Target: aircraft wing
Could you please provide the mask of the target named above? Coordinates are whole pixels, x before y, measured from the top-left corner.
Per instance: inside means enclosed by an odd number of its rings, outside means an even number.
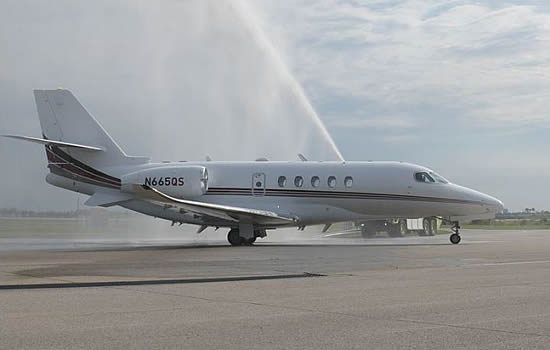
[[[265,225],[280,225],[291,224],[298,220],[296,218],[284,217],[270,211],[252,209],[230,206],[208,203],[175,198],[164,193],[152,187],[144,185],[132,185],[133,191],[138,198],[163,204],[163,205],[181,209],[199,215],[208,216],[233,222],[238,222],[242,220],[248,221],[254,224]]]

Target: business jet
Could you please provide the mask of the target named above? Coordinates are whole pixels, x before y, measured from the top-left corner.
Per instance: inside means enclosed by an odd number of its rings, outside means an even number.
[[[429,168],[402,162],[385,162],[308,161],[301,155],[301,161],[292,162],[280,161],[222,162],[209,160],[188,162],[156,163],[145,157],[128,156],[68,90],[35,90],[34,94],[43,137],[11,135],[4,136],[44,145],[49,169],[45,181],[51,185],[90,196],[85,205],[108,207],[117,205],[131,210],[177,223],[195,224],[199,226],[198,233],[209,227],[229,228],[227,239],[232,246],[251,245],[259,238],[265,237],[267,231],[283,227],[297,227],[301,229],[309,225],[325,225],[325,231],[331,223],[369,219],[435,217],[445,220],[452,225],[451,243],[458,244],[461,240],[459,222],[465,219],[493,217],[504,208],[502,202],[488,195],[452,183]]]

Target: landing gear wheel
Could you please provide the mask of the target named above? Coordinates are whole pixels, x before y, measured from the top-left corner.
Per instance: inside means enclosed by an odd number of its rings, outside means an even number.
[[[460,243],[461,239],[460,235],[456,233],[453,233],[450,237],[450,242],[455,245]]]
[[[254,238],[244,239],[246,238],[241,238],[242,242],[242,245],[248,246],[252,246],[255,242],[256,241],[256,237],[252,237]]]
[[[452,225],[451,230],[453,233],[450,237],[450,239],[451,243],[456,245],[456,244],[460,243],[461,239],[459,232],[460,226],[458,222],[453,222],[453,227]]]
[[[365,223],[365,226],[362,226],[361,229],[361,234],[363,238],[371,238],[375,237],[376,233],[376,232],[374,229],[370,228],[367,227]]]
[[[396,225],[391,225],[388,229],[388,233],[390,237],[395,238],[401,237],[403,236],[401,228],[402,227],[398,224],[394,224]]]
[[[242,245],[243,241],[243,240],[238,229],[231,229],[228,234],[227,238],[229,243],[233,246],[238,246]]]
[[[430,231],[432,236],[437,235],[438,231],[438,222],[437,218],[431,218],[430,221]]]
[[[424,218],[423,221],[423,230],[424,236],[431,236],[433,235],[431,229],[431,225],[430,227],[431,220],[428,218]]]
[[[401,219],[399,223],[399,225],[401,236],[404,236],[408,234],[407,220],[405,219]]]

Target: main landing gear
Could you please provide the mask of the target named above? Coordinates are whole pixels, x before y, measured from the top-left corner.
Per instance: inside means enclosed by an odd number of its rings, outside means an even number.
[[[240,235],[240,230],[235,228],[234,228],[229,231],[227,238],[229,243],[233,246],[252,246],[255,242],[258,237],[261,238],[266,237],[266,234],[265,230],[254,230],[254,237],[244,237]]]
[[[450,242],[455,245],[460,243],[461,239],[460,234],[459,232],[460,228],[459,222],[456,221],[452,223],[451,231],[453,232],[450,237]]]

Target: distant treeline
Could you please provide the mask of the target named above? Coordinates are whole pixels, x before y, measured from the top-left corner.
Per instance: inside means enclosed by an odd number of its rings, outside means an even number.
[[[550,217],[550,211],[536,211],[532,210],[534,211],[514,212],[510,212],[499,214],[497,214],[495,218],[500,220],[513,219],[540,219],[545,218],[549,219]]]
[[[25,210],[13,208],[0,208],[0,217],[25,217],[48,218],[103,218],[107,219],[112,218],[128,218],[132,216],[136,216],[138,214],[133,214],[128,211],[112,210],[108,210],[101,208],[95,208],[66,211],[41,211]]]
[[[43,211],[23,210],[12,208],[0,208],[0,217],[25,217],[60,218],[75,218],[84,216],[88,215],[87,210],[73,211]]]

